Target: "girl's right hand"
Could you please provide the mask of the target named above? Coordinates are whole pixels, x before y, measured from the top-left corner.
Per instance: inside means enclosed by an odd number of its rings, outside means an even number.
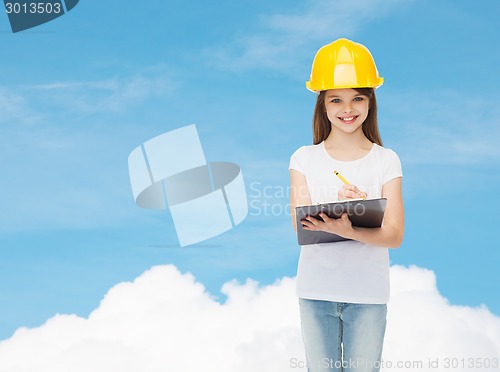
[[[354,185],[348,184],[350,185],[343,185],[341,189],[340,189],[338,193],[338,197],[339,201],[343,201],[349,199],[354,199],[361,198],[365,199],[367,197],[367,193],[361,191]]]

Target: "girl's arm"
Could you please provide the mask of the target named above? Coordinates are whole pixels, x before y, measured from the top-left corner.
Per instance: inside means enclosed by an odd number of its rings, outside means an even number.
[[[297,231],[295,211],[295,207],[301,205],[311,205],[311,200],[305,176],[298,171],[291,169],[290,172],[290,203],[291,213],[293,226],[296,232]]]
[[[382,228],[363,228],[351,226],[351,230],[346,237],[354,240],[373,245],[392,248],[398,248],[402,242],[404,234],[404,209],[402,195],[402,178],[398,177],[384,184],[382,190],[382,197],[387,197],[387,201]]]
[[[312,217],[307,217],[306,229],[317,231],[324,231],[336,234],[346,238],[377,246],[392,248],[396,248],[401,245],[404,233],[404,209],[402,195],[402,178],[398,177],[389,181],[383,185],[382,192],[382,197],[387,198],[387,201],[382,228],[369,228],[353,227],[345,212],[340,219],[329,218],[325,213],[319,214],[324,221],[319,220]]]

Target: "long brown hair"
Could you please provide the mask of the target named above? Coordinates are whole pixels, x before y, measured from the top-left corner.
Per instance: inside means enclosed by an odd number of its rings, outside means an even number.
[[[382,146],[382,141],[378,130],[377,111],[377,105],[375,91],[373,88],[352,88],[359,93],[368,97],[369,99],[369,111],[366,120],[363,122],[362,127],[363,132],[368,139],[372,142]],[[331,124],[326,114],[325,99],[326,91],[321,91],[317,98],[313,119],[313,140],[314,144],[319,144],[327,138],[331,130]]]

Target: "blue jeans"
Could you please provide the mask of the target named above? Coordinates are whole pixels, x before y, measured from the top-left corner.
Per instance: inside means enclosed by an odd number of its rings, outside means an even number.
[[[337,371],[376,372],[380,370],[382,350],[386,324],[387,305],[383,304],[359,304],[303,299],[299,299],[302,332],[309,372],[326,371]]]

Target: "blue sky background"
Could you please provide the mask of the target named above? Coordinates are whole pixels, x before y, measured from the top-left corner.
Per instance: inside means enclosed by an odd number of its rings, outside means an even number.
[[[295,148],[311,142],[311,120],[315,96],[304,88],[316,50],[339,37],[347,37],[369,46],[385,83],[378,91],[380,129],[385,146],[396,150],[403,162],[407,236],[401,248],[390,253],[393,264],[421,266],[435,271],[439,290],[451,303],[472,306],[484,304],[494,313],[500,315],[497,223],[500,198],[495,194],[500,182],[500,107],[497,103],[500,56],[498,49],[500,4],[496,1],[427,0],[333,1],[150,1],[142,3],[129,1],[82,2],[65,16],[31,30],[12,35],[6,14],[0,17],[0,40],[2,48],[0,91],[0,204],[0,339],[8,338],[18,327],[39,325],[56,313],[74,313],[86,317],[112,285],[135,278],[151,266],[172,263],[184,272],[189,271],[216,297],[222,284],[235,278],[243,282],[248,276],[266,285],[283,276],[294,276],[299,252],[288,211],[288,161]],[[195,122],[208,161],[229,161],[241,165],[250,204],[248,219],[230,232],[194,246],[180,249],[168,211],[143,210],[135,206],[128,179],[127,156],[135,147],[155,136]]]

